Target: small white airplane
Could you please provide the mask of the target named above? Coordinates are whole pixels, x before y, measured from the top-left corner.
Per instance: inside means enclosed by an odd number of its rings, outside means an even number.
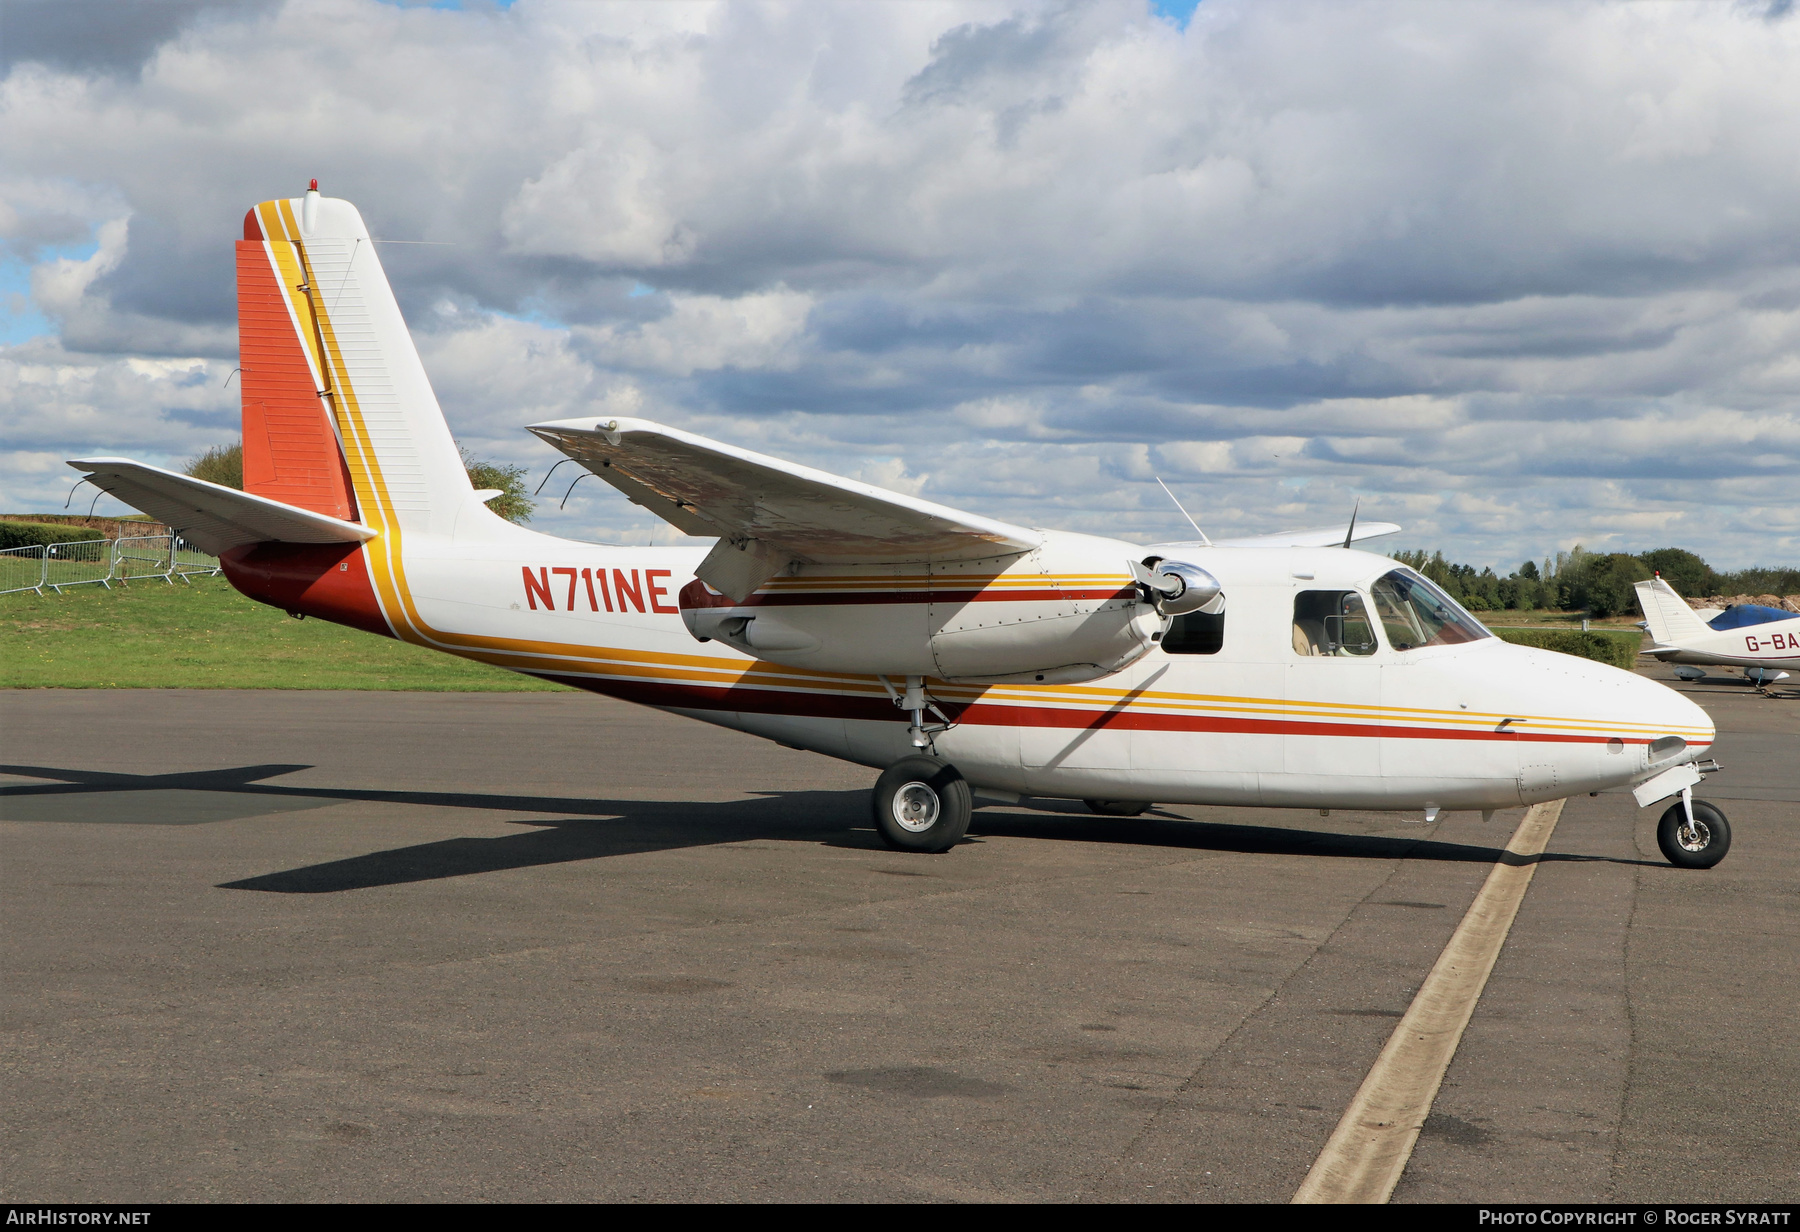
[[[1658,829],[1664,853],[1679,866],[1711,867],[1729,850],[1724,814],[1691,796],[1716,730],[1704,710],[1672,689],[1607,665],[1503,643],[1417,572],[1350,543],[1400,528],[1381,523],[1246,540],[1157,544],[1017,526],[812,470],[640,419],[576,417],[529,429],[686,534],[718,538],[712,549],[603,546],[543,535],[496,517],[472,488],[359,213],[348,202],[307,194],[250,209],[237,250],[243,402],[244,492],[115,457],[71,461],[97,485],[217,554],[236,589],[269,605],[681,714],[879,769],[871,803],[879,836],[897,850],[943,852],[962,839],[974,804],[1044,796],[1085,801],[1097,813],[1132,816],[1157,803],[1481,813],[1625,786],[1643,807],[1677,796]]]
[[[1685,679],[1702,679],[1705,666],[1729,666],[1743,668],[1746,676],[1760,688],[1789,676],[1783,668],[1800,668],[1800,614],[1755,604],[1729,606],[1706,621],[1660,575],[1635,584],[1638,602],[1654,642],[1648,653],[1661,661],[1676,664],[1676,674]]]

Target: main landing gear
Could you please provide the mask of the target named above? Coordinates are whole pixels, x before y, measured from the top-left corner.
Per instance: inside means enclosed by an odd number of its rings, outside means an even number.
[[[972,815],[973,797],[969,784],[955,768],[936,756],[920,754],[904,757],[883,771],[872,793],[872,812],[877,831],[886,845],[900,851],[939,853],[952,849],[965,835]]]
[[[1662,852],[1673,865],[1686,868],[1712,868],[1728,854],[1731,842],[1730,824],[1723,813],[1714,804],[1690,798],[1676,800],[1661,816],[1657,829],[1657,841]]]

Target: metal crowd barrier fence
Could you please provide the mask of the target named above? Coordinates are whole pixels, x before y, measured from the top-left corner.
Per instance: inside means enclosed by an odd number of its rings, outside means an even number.
[[[217,559],[199,551],[175,535],[126,537],[114,540],[85,540],[0,550],[0,594],[30,590],[40,594],[47,587],[60,593],[66,587],[98,583],[110,589],[112,581],[160,579],[169,584],[196,576],[217,575],[220,571]]]
[[[174,573],[173,564],[174,538],[170,536],[147,536],[143,537],[121,537],[113,542],[113,577],[122,580],[161,577],[167,579]]]
[[[112,575],[113,555],[109,541],[98,539],[46,545],[44,584],[59,592],[65,587],[93,584],[100,584],[109,588]]]
[[[0,550],[0,593],[28,590],[41,591],[45,569],[44,563],[45,549],[42,545],[31,545]]]
[[[171,547],[172,558],[171,571],[173,576],[185,579],[190,576],[217,576],[222,572],[217,558],[194,547],[178,536],[173,536]]]

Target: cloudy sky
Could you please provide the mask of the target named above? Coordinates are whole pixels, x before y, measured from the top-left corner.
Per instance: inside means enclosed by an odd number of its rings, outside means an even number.
[[[1690,546],[1721,567],[1800,560],[1800,17],[1770,3],[1410,3],[1085,0],[1075,3],[517,3],[424,7],[357,0],[0,0],[0,503],[9,511],[60,509],[73,476],[62,459],[103,452],[174,465],[238,433],[232,247],[249,204],[320,184],[364,213],[380,250],[455,433],[478,454],[543,471],[558,455],[519,430],[530,421],[600,412],[642,415],[997,517],[1149,540],[1186,532],[1154,478],[1165,479],[1210,533],[1255,533],[1343,520],[1351,506],[1408,528],[1398,541],[1506,568],[1555,548]],[[562,534],[643,542],[653,529],[636,508],[591,482],[535,524]]]

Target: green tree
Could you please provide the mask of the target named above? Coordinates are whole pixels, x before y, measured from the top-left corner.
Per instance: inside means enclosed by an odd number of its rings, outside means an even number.
[[[1569,592],[1569,607],[1588,610],[1595,618],[1604,618],[1633,610],[1635,603],[1634,583],[1651,577],[1651,570],[1640,558],[1626,553],[1598,554],[1587,553],[1572,580]]]
[[[241,441],[225,446],[215,446],[196,458],[189,460],[183,472],[192,477],[240,490],[243,490],[243,449]]]
[[[1594,555],[1578,544],[1566,552],[1558,552],[1553,561],[1546,559],[1545,577],[1554,580],[1553,592],[1556,605],[1564,609],[1580,609],[1586,606],[1586,580],[1589,567]]]
[[[1758,595],[1765,594],[1788,595],[1800,592],[1800,570],[1789,568],[1755,567],[1718,576],[1719,589],[1713,592],[1727,595],[1746,594]]]
[[[1718,575],[1704,560],[1694,553],[1678,548],[1670,547],[1644,552],[1639,557],[1651,570],[1659,574],[1684,597],[1709,596],[1718,593]]]
[[[1488,567],[1484,567],[1479,574],[1466,581],[1466,594],[1471,599],[1479,599],[1484,605],[1483,610],[1496,610],[1505,606],[1502,597],[1501,579]]]
[[[535,509],[535,503],[526,490],[525,477],[528,469],[521,466],[507,466],[473,458],[468,450],[458,446],[472,486],[478,490],[498,489],[501,494],[487,501],[488,508],[501,517],[518,525],[529,521]]]
[[[1466,580],[1475,577],[1475,570],[1471,566],[1453,564],[1447,561],[1440,550],[1427,555],[1423,549],[1412,551],[1402,551],[1394,554],[1393,559],[1414,569],[1459,601],[1463,598]]]

